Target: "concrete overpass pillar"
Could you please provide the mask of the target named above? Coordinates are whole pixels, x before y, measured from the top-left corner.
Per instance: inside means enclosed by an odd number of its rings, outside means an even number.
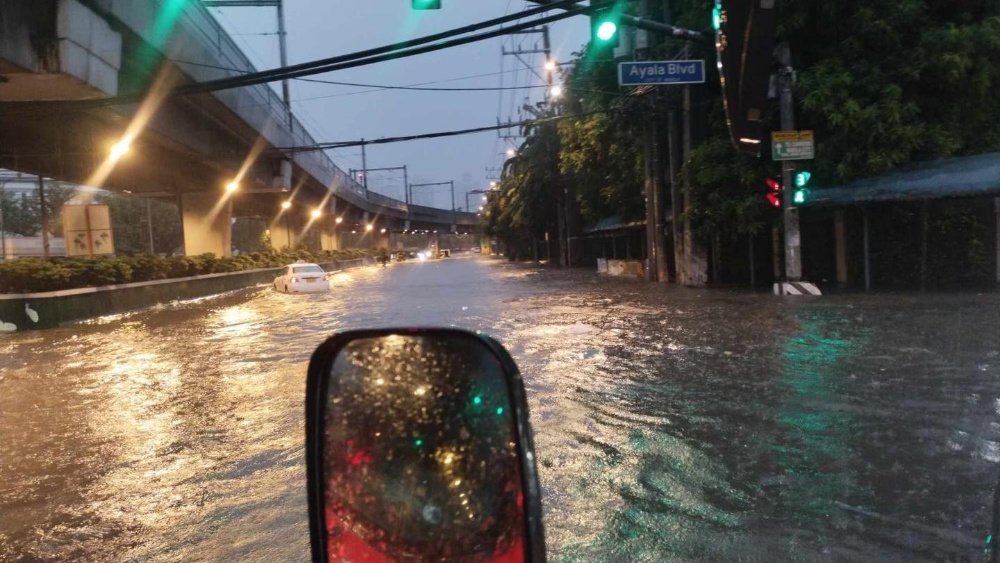
[[[271,248],[277,251],[296,248],[298,241],[298,222],[287,211],[275,219],[269,230],[269,235]]]
[[[321,230],[321,249],[325,251],[341,250],[341,239],[334,218],[329,218],[323,223]]]
[[[185,255],[189,256],[207,253],[211,253],[219,257],[231,257],[232,202],[217,192],[183,193],[180,197]]]

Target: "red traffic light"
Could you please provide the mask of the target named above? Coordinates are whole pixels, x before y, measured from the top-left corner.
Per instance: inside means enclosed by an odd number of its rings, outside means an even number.
[[[767,178],[766,183],[769,191],[766,195],[768,203],[773,207],[780,208],[782,204],[781,199],[781,185],[779,181],[773,178]]]

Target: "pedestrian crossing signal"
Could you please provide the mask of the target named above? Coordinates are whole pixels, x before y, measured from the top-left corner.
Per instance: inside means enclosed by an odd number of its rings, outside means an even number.
[[[797,205],[805,203],[809,194],[809,190],[805,187],[809,182],[811,177],[811,173],[807,171],[801,171],[796,174],[795,179],[796,190],[793,195],[793,202]]]

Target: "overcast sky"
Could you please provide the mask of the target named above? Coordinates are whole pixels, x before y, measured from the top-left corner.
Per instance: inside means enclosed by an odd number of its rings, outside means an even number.
[[[505,91],[467,92],[434,92],[383,90],[314,83],[297,80],[291,82],[293,110],[317,141],[343,141],[434,132],[496,124],[496,120],[519,119],[517,109],[529,95],[533,104],[544,96],[545,88]],[[520,11],[532,5],[520,0],[443,0],[443,10],[413,12],[409,0],[285,0],[289,63],[294,64],[339,55],[430,34]],[[513,56],[502,56],[501,46],[507,49],[542,47],[539,36],[518,36],[513,46],[510,38],[497,38],[447,50],[311,77],[317,79],[380,85],[413,85],[433,82],[433,87],[485,87],[540,86],[544,83]],[[456,180],[456,206],[465,207],[465,191],[488,187],[487,168],[500,167],[505,149],[512,141],[500,140],[494,131],[467,136],[367,147],[368,168],[407,166],[411,184]],[[213,13],[260,69],[280,66],[274,8],[211,8]],[[579,16],[555,23],[550,30],[554,58],[565,62],[588,41],[589,27],[586,17]],[[369,188],[403,199],[401,172],[370,173]],[[415,203],[449,208],[448,186],[414,190]],[[362,168],[360,147],[330,152],[336,164],[345,170]],[[543,75],[542,55],[523,55],[523,59]]]

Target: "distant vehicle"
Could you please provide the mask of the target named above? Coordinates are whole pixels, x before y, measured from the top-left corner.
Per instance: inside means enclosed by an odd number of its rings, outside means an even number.
[[[473,247],[471,250],[472,253],[481,253],[481,248],[479,247]]]
[[[418,258],[417,252],[413,251],[405,250],[395,251],[392,256],[393,260],[399,262],[407,260],[414,259]]]
[[[274,281],[274,289],[287,293],[315,293],[330,291],[329,276],[318,264],[302,262],[296,262],[285,267],[284,271]]]

